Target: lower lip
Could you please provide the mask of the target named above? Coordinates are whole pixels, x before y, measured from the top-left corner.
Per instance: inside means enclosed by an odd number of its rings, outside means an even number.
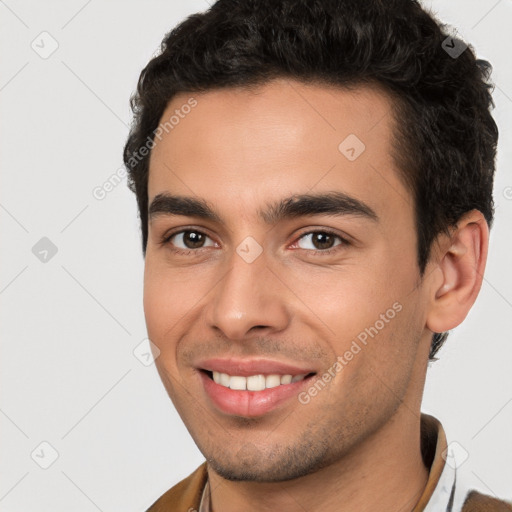
[[[213,403],[223,412],[228,414],[246,417],[255,417],[263,415],[275,409],[280,405],[293,398],[297,398],[299,392],[312,377],[311,376],[297,382],[266,389],[259,391],[235,390],[226,387],[216,383],[206,374],[202,371],[199,372],[205,391]]]

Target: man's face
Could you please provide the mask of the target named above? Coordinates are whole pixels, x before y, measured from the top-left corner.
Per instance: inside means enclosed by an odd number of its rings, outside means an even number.
[[[193,438],[215,471],[226,478],[266,481],[284,480],[304,475],[341,459],[366,441],[393,417],[408,421],[419,408],[431,333],[424,327],[428,296],[418,274],[412,198],[398,177],[390,152],[393,126],[389,99],[376,89],[361,88],[351,91],[277,80],[254,91],[227,89],[198,94],[181,94],[172,99],[160,122],[167,122],[178,108],[180,114],[152,150],[149,178],[149,204],[158,195],[172,195],[207,203],[209,216],[192,202],[161,202],[150,218],[145,270],[144,307],[149,337],[161,352],[156,362],[162,381]],[[316,203],[295,202],[286,199],[303,195],[321,197]],[[183,107],[192,95],[198,103],[192,108]]]

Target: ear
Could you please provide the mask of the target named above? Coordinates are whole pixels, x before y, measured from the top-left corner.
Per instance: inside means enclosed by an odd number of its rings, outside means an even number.
[[[451,236],[441,235],[438,239],[437,250],[434,259],[434,270],[431,274],[430,302],[427,317],[426,327],[433,332],[438,333],[447,331],[457,326],[464,320],[475,301],[481,287],[487,256],[489,236],[489,228],[484,216],[479,210],[472,210],[463,216],[453,230]]]

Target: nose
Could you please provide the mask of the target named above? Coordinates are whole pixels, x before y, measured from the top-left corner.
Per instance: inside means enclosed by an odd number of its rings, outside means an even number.
[[[232,340],[243,340],[254,333],[267,334],[284,330],[289,323],[291,316],[288,305],[291,299],[291,293],[276,276],[267,264],[264,251],[255,261],[247,262],[234,251],[230,261],[230,265],[224,276],[213,290],[206,314],[207,322],[210,328],[222,331],[225,337]]]

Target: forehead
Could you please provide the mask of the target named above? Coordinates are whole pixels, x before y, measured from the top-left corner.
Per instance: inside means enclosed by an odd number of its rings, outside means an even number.
[[[226,210],[244,205],[245,209],[259,200],[275,199],[299,193],[341,191],[379,208],[395,203],[399,208],[410,206],[409,195],[399,179],[391,154],[393,130],[392,100],[377,87],[359,87],[343,89],[330,86],[306,84],[286,79],[278,79],[251,90],[240,88],[228,88],[199,93],[181,93],[173,98],[161,118],[160,125],[166,127],[151,153],[148,189],[149,200],[163,192],[204,198],[210,202],[221,202]]]

